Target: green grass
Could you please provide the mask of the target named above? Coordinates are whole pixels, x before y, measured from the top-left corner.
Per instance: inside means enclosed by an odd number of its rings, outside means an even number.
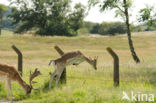
[[[100,37],[83,36],[73,37],[56,37],[58,36],[50,37],[31,36],[25,35],[21,36],[17,35],[13,35],[5,30],[0,38],[0,54],[1,63],[5,63],[17,66],[17,57],[16,53],[12,50],[11,46],[14,44],[23,52],[24,58],[24,73],[23,78],[28,84],[29,76],[29,71],[34,70],[37,66],[42,73],[40,77],[36,78],[37,84],[33,85],[39,90],[34,90],[31,94],[27,96],[22,89],[17,83],[13,83],[13,92],[16,101],[32,102],[37,103],[132,103],[130,102],[122,100],[123,93],[121,92],[125,91],[129,94],[132,90],[137,93],[152,93],[156,95],[156,63],[155,65],[156,57],[156,46],[155,48],[156,40],[156,36],[154,35],[146,36],[148,35],[134,35],[133,39],[136,51],[141,60],[141,64],[136,64],[132,59],[129,49],[126,36]],[[85,62],[77,66],[67,66],[67,84],[56,87],[53,84],[53,88],[49,91],[47,88],[49,77],[49,72],[53,72],[53,67],[48,67],[49,60],[58,58],[59,56],[53,47],[56,45],[58,45],[66,52],[76,50],[82,51],[85,55],[90,57],[99,56],[98,63],[98,70],[96,71],[88,64]],[[107,46],[111,47],[119,55],[120,61],[120,87],[116,88],[113,87],[113,62],[111,56],[105,50]],[[5,84],[3,81],[0,86],[0,99],[6,99],[6,91]],[[145,33],[148,34],[148,32]]]

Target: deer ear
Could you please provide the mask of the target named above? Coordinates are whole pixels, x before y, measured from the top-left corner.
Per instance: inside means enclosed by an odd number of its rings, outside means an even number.
[[[36,73],[38,70],[38,68],[36,68],[35,71]]]
[[[40,76],[41,74],[41,73],[38,69],[37,67],[35,70],[36,73],[37,71]]]

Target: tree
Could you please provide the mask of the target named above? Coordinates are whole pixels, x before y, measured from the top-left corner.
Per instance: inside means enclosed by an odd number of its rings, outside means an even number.
[[[140,15],[140,17],[138,19],[139,22],[144,22],[147,26],[147,30],[151,30],[151,27],[155,25],[156,23],[156,14],[154,10],[154,7],[151,6],[151,7],[147,5],[147,6],[139,11]]]
[[[120,16],[121,17],[122,17],[125,22],[127,29],[127,33],[128,41],[131,53],[133,58],[136,63],[139,63],[140,61],[137,55],[136,54],[135,50],[134,49],[133,42],[131,36],[131,32],[129,20],[129,11],[128,11],[129,9],[132,5],[132,1],[130,0],[89,0],[88,3],[89,1],[89,6],[91,7],[97,5],[99,5],[101,11],[103,12],[103,11],[115,9],[116,11],[116,17]]]
[[[5,5],[1,4],[0,5],[0,36],[1,34],[2,22],[3,14],[6,10],[7,12],[7,7]]]
[[[77,35],[77,33],[78,29],[82,26],[84,17],[84,8],[81,4],[77,4],[75,7],[74,11],[71,11],[70,6],[71,0],[32,0],[28,2],[26,1],[28,0],[22,0],[20,1],[18,0],[12,4],[17,5],[19,6],[17,7],[12,6],[12,13],[9,17],[13,18],[14,22],[13,24],[19,23],[19,25],[16,29],[15,31],[16,33],[20,33],[33,29],[35,29],[37,34],[44,35],[59,35],[64,36],[62,35],[69,36],[73,36]]]
[[[71,28],[75,31],[76,31],[76,35],[78,30],[78,29],[82,27],[83,25],[83,20],[85,15],[85,11],[84,8],[85,8],[81,3],[77,3],[79,4],[76,4],[74,8],[74,12],[69,15],[69,23]]]

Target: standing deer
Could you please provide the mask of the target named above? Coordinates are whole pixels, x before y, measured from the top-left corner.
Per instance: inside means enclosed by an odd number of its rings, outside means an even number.
[[[12,88],[11,83],[12,81],[16,81],[18,84],[22,86],[26,93],[26,94],[30,94],[33,88],[32,84],[35,82],[31,81],[36,77],[41,74],[40,71],[39,72],[36,68],[35,70],[32,74],[30,73],[29,83],[30,83],[29,85],[24,81],[19,73],[15,67],[13,66],[8,65],[4,64],[0,64],[0,78],[1,80],[5,80],[6,81],[7,91],[7,98],[10,99],[10,97],[9,92],[11,92],[11,97],[12,97],[11,99],[13,99]]]
[[[49,66],[53,63],[55,71],[54,69],[54,71],[51,75],[49,83],[49,89],[51,88],[51,84],[53,79],[52,79],[56,74],[56,85],[58,85],[58,82],[62,73],[64,69],[67,65],[73,65],[71,64],[76,65],[77,65],[85,61],[86,61],[92,66],[93,66],[94,69],[97,70],[97,66],[96,68],[97,62],[97,57],[93,59],[87,57],[79,51],[72,51],[74,52],[70,52],[66,53],[59,58],[55,60],[50,60],[49,65]]]

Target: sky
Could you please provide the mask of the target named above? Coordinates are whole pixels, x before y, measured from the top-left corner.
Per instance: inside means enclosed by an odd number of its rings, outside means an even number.
[[[101,12],[103,13],[99,12],[99,8],[98,7],[94,7],[92,8],[91,9],[88,14],[85,18],[85,21],[89,21],[97,23],[100,23],[106,21],[104,22],[109,21],[107,22],[114,21],[122,21],[122,19],[120,18],[113,17],[115,16],[115,12],[113,11]],[[135,23],[137,19],[138,15],[138,11],[143,8],[148,4],[148,5],[152,5],[152,6],[156,5],[156,0],[132,0],[134,1],[133,8],[131,10],[131,14],[132,14],[134,15],[131,15],[130,20],[131,22]],[[73,7],[75,3],[79,3],[80,2],[87,7],[88,3],[87,5],[88,0],[71,0],[73,1],[72,5]],[[0,0],[0,3],[7,5],[10,3],[6,0]]]

